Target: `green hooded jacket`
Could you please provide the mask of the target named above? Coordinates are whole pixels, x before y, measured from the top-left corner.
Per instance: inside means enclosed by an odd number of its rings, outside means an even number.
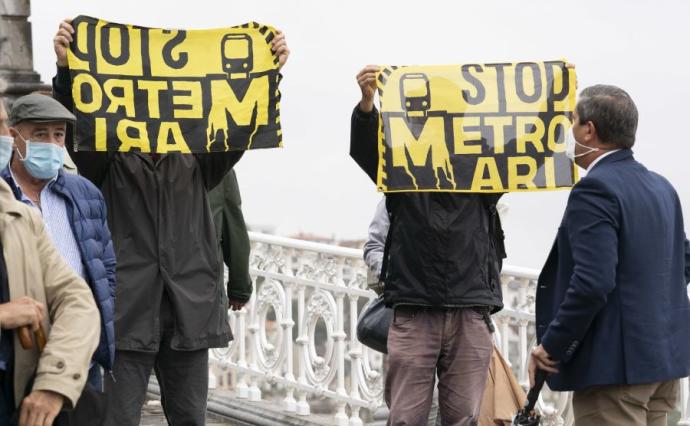
[[[218,261],[222,266],[223,262],[228,269],[227,294],[229,299],[235,300],[246,303],[250,298],[252,293],[252,284],[249,272],[249,262],[250,246],[248,233],[241,208],[241,199],[235,171],[231,170],[225,176],[219,185],[209,192],[208,197],[216,229],[216,234],[218,245]],[[222,285],[224,275],[220,274],[220,284]]]

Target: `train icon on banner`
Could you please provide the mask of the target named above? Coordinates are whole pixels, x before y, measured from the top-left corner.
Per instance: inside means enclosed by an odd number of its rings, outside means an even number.
[[[406,73],[401,76],[399,82],[400,96],[402,109],[406,112],[409,117],[425,117],[428,111],[431,107],[431,99],[429,79],[425,73]]]
[[[253,69],[253,51],[252,38],[247,34],[227,34],[222,38],[221,49],[221,54],[223,70],[226,73],[232,78],[248,78],[249,74]]]

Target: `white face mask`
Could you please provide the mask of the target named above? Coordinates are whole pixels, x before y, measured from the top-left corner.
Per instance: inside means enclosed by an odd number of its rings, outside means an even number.
[[[14,139],[10,136],[0,135],[0,170],[3,170],[8,165],[13,151]]]
[[[17,148],[17,153],[23,165],[30,175],[37,179],[45,180],[54,178],[62,167],[64,163],[65,152],[64,148],[49,142],[37,142],[25,139],[22,135],[17,132],[19,136],[26,144],[25,156],[22,156]]]
[[[599,148],[589,147],[580,143],[575,139],[573,131],[573,127],[571,127],[566,135],[566,145],[565,154],[570,160],[574,162],[576,158],[586,155],[590,153],[595,152],[600,150]],[[575,155],[576,144],[587,149],[586,151]]]

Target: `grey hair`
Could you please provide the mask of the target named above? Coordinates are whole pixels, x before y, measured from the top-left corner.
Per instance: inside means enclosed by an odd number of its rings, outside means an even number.
[[[638,111],[634,102],[627,92],[615,86],[609,85],[595,85],[584,89],[580,94],[580,98],[576,107],[580,124],[584,124],[591,121],[594,125],[598,135],[603,143],[616,145],[622,148],[633,148],[638,120]]]

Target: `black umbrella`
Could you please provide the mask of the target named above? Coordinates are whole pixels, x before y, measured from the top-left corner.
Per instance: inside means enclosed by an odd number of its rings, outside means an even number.
[[[535,407],[539,394],[548,375],[549,374],[541,370],[537,369],[535,376],[535,385],[528,391],[527,400],[524,406],[515,416],[512,423],[513,426],[535,426],[540,424],[541,415],[540,417],[535,411]]]

